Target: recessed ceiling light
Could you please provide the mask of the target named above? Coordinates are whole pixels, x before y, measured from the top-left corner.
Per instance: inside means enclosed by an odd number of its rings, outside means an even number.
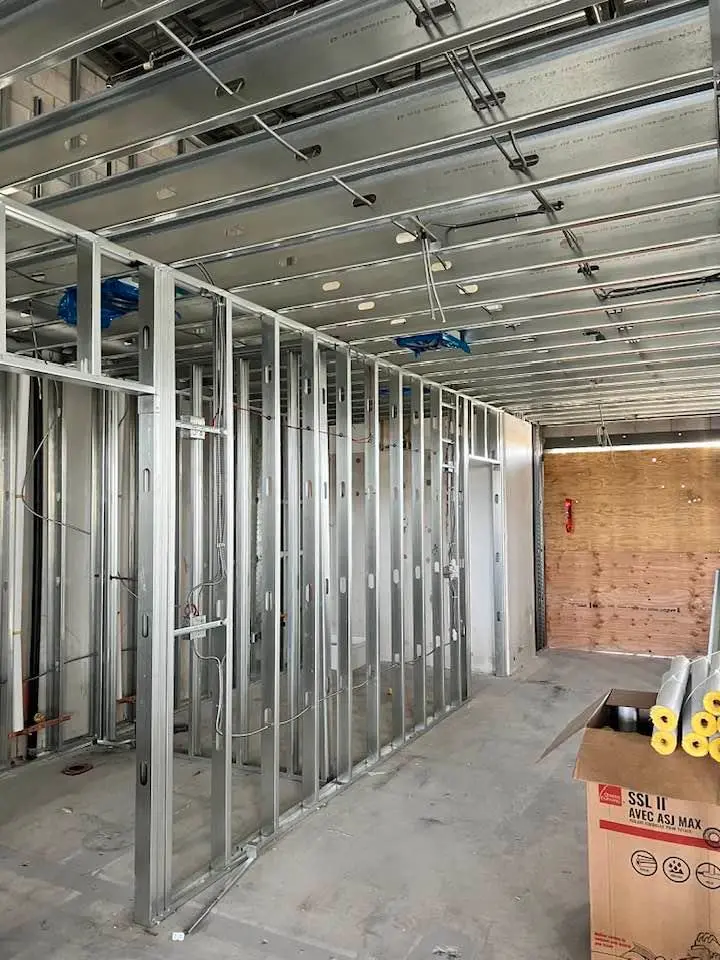
[[[20,192],[18,187],[8,186],[0,189],[0,195],[11,196]]]
[[[391,318],[390,323],[392,325],[402,325],[406,323],[407,322],[406,318],[402,317]]]
[[[341,286],[341,282],[337,280],[330,280],[323,283],[322,286],[323,291],[329,292],[338,290]]]
[[[375,306],[375,302],[371,300],[363,301],[358,304],[358,310],[362,312],[374,310]]]
[[[499,312],[503,310],[503,304],[494,302],[490,303],[484,305],[484,309],[489,312],[493,313],[494,312]]]
[[[476,283],[471,283],[458,286],[459,292],[463,295],[471,295],[477,293],[479,289],[479,285]]]
[[[450,270],[452,266],[452,262],[449,260],[434,260],[431,266],[432,272],[445,272]]]
[[[31,313],[25,311],[21,311],[20,313],[20,317],[23,318],[27,319],[31,317]]]
[[[396,236],[395,240],[398,245],[410,243],[416,240],[415,235],[409,232],[405,231],[400,231]]]

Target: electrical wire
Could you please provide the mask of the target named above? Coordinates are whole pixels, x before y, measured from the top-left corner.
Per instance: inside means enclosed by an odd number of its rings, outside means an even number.
[[[55,414],[51,422],[36,448],[27,467],[20,493],[20,498],[25,509],[33,516],[42,521],[66,528],[90,537],[91,533],[87,530],[69,522],[43,515],[34,509],[27,499],[26,490],[29,477],[37,459],[51,435],[60,422],[61,411],[57,389],[57,384],[53,381],[56,398]]]

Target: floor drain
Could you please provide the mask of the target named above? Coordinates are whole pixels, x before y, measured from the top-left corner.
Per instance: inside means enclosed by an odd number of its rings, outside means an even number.
[[[77,776],[88,772],[93,769],[93,764],[87,762],[83,763],[75,763],[65,766],[62,771],[63,774],[69,776]]]

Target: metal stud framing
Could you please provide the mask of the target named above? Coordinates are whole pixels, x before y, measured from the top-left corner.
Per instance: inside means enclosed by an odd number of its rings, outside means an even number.
[[[376,358],[353,356],[345,346],[319,333],[77,230],[80,277],[79,368],[7,352],[0,356],[2,403],[3,542],[21,543],[25,507],[20,496],[27,458],[30,377],[45,375],[43,429],[59,420],[44,449],[44,663],[57,662],[41,692],[43,709],[63,712],[65,591],[52,591],[66,562],[65,493],[72,482],[60,384],[68,382],[101,389],[93,437],[92,541],[97,587],[94,611],[101,625],[91,737],[116,740],[119,700],[136,719],[136,919],[151,926],[198,886],[198,876],[181,886],[172,871],[174,710],[190,699],[187,749],[197,763],[210,763],[209,854],[201,879],[215,878],[275,835],[295,810],[281,811],[281,778],[300,778],[302,804],[311,807],[467,697],[468,684],[462,655],[464,587],[452,607],[460,644],[450,635],[446,568],[454,558],[463,570],[463,466],[468,453],[470,401]],[[100,263],[104,255],[139,273],[138,380],[106,375],[100,337]],[[0,618],[0,765],[8,763],[8,735],[23,725],[20,652],[22,568],[3,551]],[[208,358],[176,363],[176,298],[178,290],[195,290],[217,307]],[[233,769],[256,770],[259,736],[260,808],[256,834],[243,838],[232,837]],[[135,581],[136,688],[120,653],[116,613],[125,599],[119,579]],[[260,348],[245,359],[233,358],[233,323],[260,313]],[[11,212],[37,228],[73,230],[10,201]],[[189,547],[190,569],[185,577],[176,576],[175,546],[178,530]],[[42,732],[42,747],[56,751],[64,745],[62,725]],[[137,504],[123,504],[125,479],[130,472],[137,478]],[[357,725],[364,708],[364,760],[357,764]],[[135,569],[125,570],[129,523],[135,543]],[[389,562],[384,571],[381,515],[386,516]],[[433,675],[431,718],[426,707],[428,667]],[[120,402],[119,391],[138,395],[136,408]],[[189,456],[178,460],[176,436],[187,442]],[[446,648],[459,647],[450,658],[451,682],[446,686]],[[364,490],[352,489],[356,457]],[[283,333],[291,335],[291,352],[280,354]],[[363,599],[364,615],[358,623],[353,601]],[[386,712],[382,695],[386,686],[393,692]],[[364,645],[353,645],[353,634],[364,632]],[[355,533],[364,546],[358,565]],[[259,650],[259,677],[255,672],[253,650]],[[451,431],[445,457],[443,428]],[[182,699],[175,702],[175,670]],[[177,403],[192,416],[176,416]],[[365,674],[354,660],[363,653]]]
[[[174,280],[170,271],[159,268],[140,270],[139,347],[139,378],[154,389],[154,395],[140,398],[138,406],[138,456],[137,639],[137,763],[135,873],[136,878],[135,915],[138,922],[149,925],[170,908],[172,885],[172,761],[174,662],[173,626],[174,590],[175,433]]]
[[[406,686],[405,667],[404,616],[404,502],[403,379],[401,373],[392,373],[390,377],[389,399],[390,489],[390,560],[391,568],[390,601],[391,652],[392,660],[392,727],[393,739],[405,740],[405,690]]]
[[[430,459],[430,540],[432,631],[433,697],[433,712],[436,718],[444,711],[446,702],[443,619],[443,515],[442,505],[443,485],[442,412],[441,389],[436,386],[430,386],[430,422],[429,437]]]
[[[319,663],[320,657],[321,588],[320,581],[320,460],[319,447],[320,415],[320,379],[318,342],[314,335],[305,335],[302,342],[301,363],[302,451],[302,639],[302,772],[303,794],[306,801],[312,803],[318,798],[320,767]]]
[[[279,678],[280,656],[280,632],[281,564],[279,535],[281,514],[280,345],[280,332],[277,320],[265,320],[262,331],[262,415],[263,419],[261,497],[263,532],[262,552],[264,580],[261,625],[261,645],[262,728],[261,737],[261,821],[263,834],[272,835],[277,829],[279,818],[279,797],[280,691]]]
[[[366,596],[365,600],[366,624],[367,714],[367,753],[370,760],[378,760],[380,753],[380,696],[379,597],[378,574],[380,525],[379,506],[379,459],[380,455],[379,418],[379,371],[377,362],[368,364],[365,373],[365,479]]]
[[[427,674],[425,634],[426,630],[425,549],[425,440],[424,387],[420,381],[413,381],[411,385],[410,419],[411,473],[412,571],[413,625],[413,715],[416,728],[424,726],[427,718],[426,693],[426,680]]]
[[[336,535],[338,620],[337,639],[338,660],[337,705],[337,776],[340,782],[348,782],[352,773],[352,727],[353,705],[352,640],[352,462],[352,361],[348,352],[337,355],[336,380],[336,415],[335,446],[336,468]]]

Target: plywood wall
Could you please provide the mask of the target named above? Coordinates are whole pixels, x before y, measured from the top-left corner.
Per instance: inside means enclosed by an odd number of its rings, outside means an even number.
[[[547,637],[549,646],[663,654],[705,652],[714,572],[720,565],[720,449],[706,448],[559,454],[547,454],[544,461]],[[565,533],[563,505],[565,498],[573,499],[574,533]]]

